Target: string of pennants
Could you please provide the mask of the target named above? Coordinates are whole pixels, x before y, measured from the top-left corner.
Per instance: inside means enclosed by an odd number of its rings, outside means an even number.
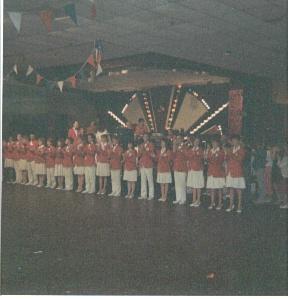
[[[55,9],[54,9],[48,8],[50,9],[44,10],[39,12],[39,16],[42,22],[45,26],[48,32],[51,32],[53,18],[55,14]],[[22,18],[23,13],[21,12],[9,11],[8,14],[10,19],[19,34],[21,30]],[[65,5],[62,9],[64,10],[65,16],[68,16],[77,26],[78,24],[76,10],[76,8],[74,3],[70,3]],[[96,7],[95,0],[88,0],[91,4],[91,8],[90,9],[91,13],[91,17],[94,18],[96,17]]]
[[[35,84],[38,85],[42,82],[45,82],[45,85],[52,89],[57,85],[61,93],[63,92],[64,83],[68,83],[73,88],[77,88],[77,82],[84,77],[84,68],[89,64],[92,69],[92,75],[99,76],[103,71],[101,66],[101,62],[103,57],[103,48],[101,40],[95,40],[95,48],[91,52],[91,53],[87,59],[78,70],[78,71],[71,75],[65,79],[57,81],[48,79],[41,75],[32,65],[28,64],[27,71],[26,69],[25,77],[30,77],[34,72],[35,76]],[[12,73],[19,74],[20,65],[16,63],[13,67],[11,71],[6,75],[6,78],[9,78]],[[93,79],[92,78],[88,78],[88,81]]]

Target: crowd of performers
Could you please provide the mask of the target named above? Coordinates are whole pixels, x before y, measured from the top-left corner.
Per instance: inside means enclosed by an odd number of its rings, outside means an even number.
[[[104,131],[95,133],[91,128],[85,131],[79,128],[79,123],[75,122],[69,131],[66,140],[61,139],[57,140],[38,138],[32,134],[28,137],[18,134],[15,141],[12,137],[3,142],[3,152],[6,181],[10,183],[33,185],[39,187],[54,188],[67,191],[73,191],[75,186],[76,192],[92,194],[96,192],[96,177],[98,177],[98,195],[106,195],[108,190],[107,180],[110,176],[112,189],[108,196],[119,197],[123,194],[122,179],[127,182],[127,193],[125,197],[131,199],[136,197],[135,190],[137,180],[140,176],[140,192],[139,199],[153,200],[155,196],[155,180],[160,185],[161,195],[158,200],[164,202],[168,200],[169,185],[173,184],[175,191],[174,204],[182,205],[186,203],[187,187],[192,190],[192,202],[190,206],[196,208],[201,205],[203,190],[209,191],[210,201],[209,209],[220,210],[224,208],[223,201],[223,189],[227,195],[227,201],[226,211],[241,213],[243,192],[246,187],[243,168],[246,151],[238,135],[233,135],[223,143],[216,135],[204,147],[199,137],[175,134],[170,130],[166,136],[162,138],[159,146],[155,146],[151,141],[143,120],[139,120],[139,124],[133,133],[133,138],[127,139],[124,146],[117,135],[111,135]],[[272,179],[271,187],[276,174],[274,164],[281,173],[278,173],[277,190],[279,185],[284,185],[285,190],[279,193],[280,207],[287,208],[287,190],[288,166],[287,149],[270,151]],[[252,155],[254,163],[260,163],[258,148]],[[267,163],[266,155],[263,164]]]

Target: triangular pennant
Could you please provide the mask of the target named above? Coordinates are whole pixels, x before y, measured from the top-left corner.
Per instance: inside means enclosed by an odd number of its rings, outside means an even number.
[[[18,12],[8,12],[9,18],[10,16],[11,21],[18,32],[19,34],[21,27],[22,13]]]
[[[64,81],[58,81],[57,84],[62,94],[63,89]]]
[[[33,71],[34,70],[32,66],[29,65],[26,72],[26,76],[29,76]]]
[[[70,3],[72,4],[67,4],[64,8],[65,14],[70,17],[72,21],[76,24],[77,24],[77,19],[75,5],[74,3]]]
[[[40,17],[42,21],[46,27],[48,32],[51,32],[52,24],[52,10],[44,10],[46,11],[41,11],[40,13]]]
[[[97,66],[96,76],[100,75],[103,71],[102,66],[101,68],[100,62]]]
[[[88,63],[94,67],[97,67],[95,66],[94,55],[92,54],[88,57],[87,62]]]
[[[38,74],[36,74],[36,84],[37,86],[40,82],[40,81],[44,79],[44,77]]]
[[[13,71],[17,74],[18,74],[18,69],[16,63],[13,67]]]
[[[71,84],[73,88],[77,88],[76,87],[77,80],[75,76],[72,76],[68,78],[68,80]]]

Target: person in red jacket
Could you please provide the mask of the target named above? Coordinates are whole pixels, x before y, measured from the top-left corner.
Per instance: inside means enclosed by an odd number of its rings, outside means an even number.
[[[84,181],[85,170],[84,165],[84,155],[85,157],[84,150],[84,145],[83,138],[80,136],[78,136],[78,143],[76,144],[74,144],[74,151],[73,149],[74,155],[73,159],[74,165],[74,174],[77,175],[78,186],[76,192],[81,192],[83,191]]]
[[[135,129],[134,136],[135,134],[135,138],[137,141],[137,139],[145,137],[144,136],[144,135],[149,133],[148,127],[146,126],[145,121],[143,118],[139,118],[138,121],[138,123]]]
[[[45,147],[45,142],[44,138],[39,138],[38,141],[38,147],[35,153],[35,172],[38,177],[38,183],[37,187],[43,187],[46,174],[45,155],[46,150]]]
[[[62,138],[57,141],[57,146],[55,150],[55,172],[54,174],[57,185],[57,189],[59,190],[63,190],[64,188],[64,178],[63,167],[64,151],[63,146],[64,146]]]
[[[66,138],[65,142],[65,146],[63,152],[63,173],[65,181],[65,191],[72,191],[73,189],[73,160],[74,152],[73,139],[71,138]]]
[[[27,185],[36,185],[38,184],[37,180],[37,176],[35,173],[35,152],[38,146],[38,143],[36,139],[34,134],[31,134],[30,137],[30,142],[29,140],[27,151],[28,151],[27,156],[27,161],[28,177],[28,181]]]
[[[225,173],[224,164],[225,154],[224,150],[220,148],[220,143],[215,137],[212,141],[212,148],[207,152],[208,173],[207,184],[206,188],[210,190],[211,199],[211,203],[208,209],[213,209],[215,206],[215,192],[218,192],[218,204],[215,210],[221,210],[222,206],[222,199],[223,195],[222,192],[225,185]]]
[[[46,175],[47,179],[46,188],[54,188],[56,187],[56,183],[54,174],[55,170],[55,152],[56,150],[53,144],[53,142],[52,138],[48,138],[46,144],[47,142],[47,146],[45,149],[46,159],[45,164],[46,162]]]
[[[123,151],[122,147],[119,144],[119,139],[117,136],[113,136],[112,139],[112,146],[110,149],[109,156],[110,162],[111,176],[112,192],[108,195],[110,196],[114,196],[119,197],[121,194],[121,163]]]
[[[140,171],[141,179],[141,195],[138,199],[145,199],[152,200],[154,197],[154,190],[153,169],[153,159],[157,157],[156,156],[154,150],[154,146],[149,140],[149,136],[148,134],[144,134],[143,139],[144,143],[140,144],[138,148],[138,154]],[[147,183],[148,181],[148,186],[149,192],[147,192]]]
[[[242,190],[246,188],[245,183],[243,171],[243,163],[245,156],[245,151],[240,144],[240,137],[237,135],[233,135],[231,138],[232,145],[232,149],[228,150],[226,154],[227,164],[227,168],[228,174],[226,178],[226,184],[227,188],[230,188],[230,204],[226,211],[229,212],[233,211],[234,207],[234,191],[236,190],[238,197],[238,202],[237,213],[242,213]]]
[[[97,194],[105,195],[106,191],[107,183],[107,179],[110,175],[110,171],[109,156],[110,146],[108,142],[108,135],[105,134],[101,136],[101,140],[100,144],[98,144],[96,149],[97,155],[97,163],[96,174],[99,178],[99,190]]]
[[[124,166],[124,173],[123,180],[128,182],[127,183],[127,195],[124,197],[127,198],[132,199],[134,196],[135,188],[137,180],[137,166],[138,162],[137,153],[132,142],[133,141],[129,141],[127,147],[128,147],[127,151],[123,154]]]
[[[88,137],[88,143],[85,145],[84,150],[84,155],[85,153],[84,159],[85,179],[85,190],[81,193],[86,193],[90,194],[95,193],[96,174],[95,165],[95,152],[96,154],[95,136],[92,134],[88,134],[87,139]]]
[[[7,144],[6,142],[5,151],[5,164],[4,166],[7,170],[7,181],[8,183],[12,183],[13,181],[14,164],[13,157],[13,143],[14,145],[13,138],[11,137],[9,137]]]
[[[72,128],[69,129],[68,134],[68,138],[72,138],[73,140],[73,142],[75,142],[81,134],[80,133],[80,126],[78,121],[74,121],[73,126],[72,124]]]
[[[26,184],[28,181],[27,162],[27,152],[28,138],[27,136],[23,136],[20,143],[18,149],[20,161],[19,159],[19,168],[21,172],[21,184]]]
[[[162,139],[161,142],[161,149],[157,151],[157,181],[160,185],[161,191],[161,197],[157,200],[162,201],[167,201],[168,190],[169,186],[172,182],[171,170],[172,156],[172,152],[168,147],[168,140],[166,139]]]
[[[15,181],[12,183],[21,183],[22,177],[21,171],[19,166],[20,156],[20,146],[22,139],[22,138],[21,134],[17,134],[16,139],[13,146],[13,155],[15,174]]]
[[[192,202],[190,206],[193,207],[199,207],[201,202],[200,203],[201,197],[201,189],[204,188],[203,162],[204,160],[204,152],[202,148],[201,147],[201,142],[200,138],[196,137],[193,142],[190,142],[194,145],[191,147],[187,148],[186,152],[186,156],[188,160],[188,167],[187,186],[191,188],[192,188]]]
[[[173,144],[173,167],[175,184],[176,200],[173,201],[173,204],[185,204],[186,200],[186,189],[187,167],[187,158],[186,154],[187,148],[185,144],[184,145],[184,140],[182,135],[178,135],[176,139]]]

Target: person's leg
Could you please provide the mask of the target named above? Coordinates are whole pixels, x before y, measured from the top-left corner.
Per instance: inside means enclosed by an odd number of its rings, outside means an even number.
[[[116,183],[116,179],[115,170],[111,170],[111,183],[112,191],[109,195],[109,196],[113,196],[115,195]]]
[[[215,189],[210,189],[211,202],[209,208],[207,209],[213,209],[213,208],[215,205]]]
[[[115,191],[114,195],[116,196],[120,196],[121,194],[121,170],[115,170],[114,178],[115,186]]]
[[[46,169],[47,173],[47,178],[46,187],[51,187],[52,183],[51,185],[51,168],[48,168]],[[54,177],[54,174],[53,175]]]
[[[107,176],[103,177],[103,192],[101,193],[106,193],[107,183],[107,177],[105,177]]]
[[[164,195],[165,197],[164,198],[166,202],[168,198],[168,196],[169,184],[167,183],[163,186],[165,186],[164,189]]]
[[[83,192],[84,193],[88,193],[90,189],[90,185],[89,174],[89,167],[87,166],[85,166],[84,169],[85,184],[85,188]]]
[[[230,196],[228,208],[226,210],[227,212],[231,212],[233,210],[234,206],[234,188],[231,188],[230,186],[229,190],[229,194]]]
[[[239,214],[242,210],[242,189],[236,189],[238,200],[238,204],[237,211]]]
[[[220,210],[222,207],[222,203],[223,197],[222,199],[223,196],[222,189],[218,189],[217,192],[218,190],[217,194],[218,192],[218,201],[217,210]]]
[[[180,192],[179,204],[185,204],[186,200],[186,173],[182,172],[180,172],[178,183],[179,183],[179,194]]]
[[[164,184],[161,183],[160,186],[161,191],[161,195],[160,200],[163,200],[164,198],[165,192],[164,188],[165,188]]]
[[[271,179],[272,167],[265,167],[264,176],[265,192],[267,196],[272,196],[273,194],[272,182]]]
[[[131,182],[129,181],[127,181],[127,193],[126,198],[130,196],[131,190]]]
[[[89,193],[95,193],[96,185],[96,171],[94,166],[90,167],[89,168],[89,175],[90,185],[90,189]]]
[[[148,199],[153,199],[154,197],[154,187],[153,172],[153,168],[150,168],[146,169],[146,175],[148,183],[149,190],[149,194]]]
[[[33,182],[32,167],[32,162],[28,161],[27,160],[27,165],[28,179],[28,183],[30,186]]]
[[[63,189],[64,185],[64,177],[63,176],[59,176],[59,184],[61,189]]]
[[[146,173],[144,168],[142,168],[140,169],[141,183],[141,198],[147,198],[147,182]]]
[[[198,189],[194,188],[192,190],[192,204],[195,204],[197,200],[197,190]]]
[[[265,193],[264,175],[264,169],[262,168],[260,169],[258,169],[255,174],[256,174],[257,183],[258,187],[258,192],[257,200],[258,202],[262,202],[264,201]]]
[[[131,194],[130,195],[132,199],[134,196],[136,183],[135,182],[131,182]]]

